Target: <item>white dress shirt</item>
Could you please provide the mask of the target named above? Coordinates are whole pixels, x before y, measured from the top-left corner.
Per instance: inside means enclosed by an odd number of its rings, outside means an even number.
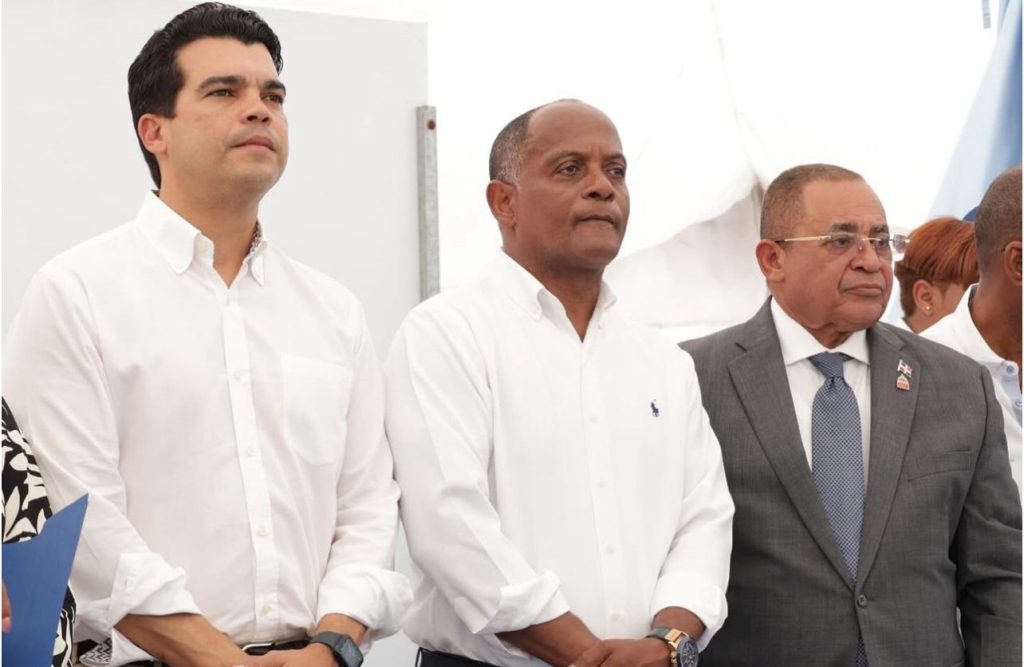
[[[403,629],[419,645],[501,665],[543,665],[494,635],[547,621],[571,610],[599,637],[644,637],[656,612],[673,605],[693,611],[708,626],[699,643],[704,647],[725,620],[733,504],[727,488],[719,446],[702,406],[691,358],[654,331],[621,318],[612,307],[614,298],[604,285],[584,340],[580,340],[561,303],[528,272],[502,253],[489,276],[479,285],[440,295],[414,309],[399,330],[384,368],[388,396],[387,429],[403,494],[402,517],[419,580]]]
[[[844,353],[852,357],[844,363],[844,379],[853,391],[860,411],[865,490],[867,486],[870,442],[870,423],[871,399],[868,349],[865,330],[857,331],[834,349],[827,349],[806,329],[787,314],[776,301],[772,299],[771,310],[779,340],[802,442],[809,465],[813,470],[811,433],[813,401],[816,394],[825,382],[825,377],[808,358],[822,352]]]
[[[237,643],[302,638],[328,613],[348,614],[381,635],[394,632],[411,595],[404,577],[391,571],[397,530],[397,489],[383,430],[383,388],[362,308],[353,295],[331,279],[288,258],[262,240],[252,249],[230,288],[213,269],[213,243],[150,193],[135,220],[62,254],[43,267],[32,281],[4,347],[4,394],[33,444],[55,510],[87,492],[90,500],[70,583],[78,601],[78,638],[114,637],[114,666],[146,655],[111,628],[126,614],[201,613]]]
[[[1001,406],[1008,451],[1012,474],[1020,492],[1024,495],[1022,484],[1022,411],[1022,395],[1018,378],[1020,370],[1015,362],[1003,359],[988,346],[974,322],[970,312],[970,300],[976,286],[972,286],[961,300],[956,310],[922,333],[924,337],[947,346],[975,360],[987,369],[992,377],[996,396]]]

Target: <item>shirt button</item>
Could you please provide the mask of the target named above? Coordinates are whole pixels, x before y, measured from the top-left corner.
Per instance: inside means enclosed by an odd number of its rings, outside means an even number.
[[[247,447],[244,451],[245,455],[248,457],[253,457],[255,454],[255,449],[252,447]]]
[[[868,604],[868,600],[865,595],[861,594],[857,598],[857,605],[862,608],[866,608]]]
[[[260,611],[263,616],[269,615],[273,610],[273,606],[270,602],[262,604]]]
[[[619,621],[623,620],[623,614],[617,611],[612,613],[610,617],[612,621],[618,622]]]
[[[607,545],[605,551],[609,554],[615,554],[617,551],[616,545]]]
[[[269,534],[269,529],[265,526],[260,526],[257,532],[259,536],[264,537],[268,536]]]
[[[1024,403],[1023,401],[1022,403],[1022,399],[1016,399],[1014,404],[1017,408],[1021,408]]]
[[[602,489],[606,489],[608,486],[608,481],[602,478],[598,480],[596,484],[597,488]]]
[[[1015,376],[1018,371],[1016,364],[1012,363],[1006,363],[1004,366],[1004,372],[1009,376]]]
[[[595,424],[599,421],[599,417],[597,415],[593,414],[592,414],[589,419],[591,423]]]
[[[237,381],[241,381],[244,377],[245,373],[241,370],[236,370],[238,371],[234,371],[232,375],[233,379]]]

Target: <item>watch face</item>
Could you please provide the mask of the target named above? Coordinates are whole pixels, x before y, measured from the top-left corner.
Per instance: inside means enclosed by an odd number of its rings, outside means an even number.
[[[699,651],[696,643],[690,636],[686,636],[678,645],[678,654],[680,667],[696,667],[698,663]]]
[[[344,662],[345,667],[359,667],[363,660],[363,655],[353,641],[346,636],[344,640],[336,649],[338,653]]]

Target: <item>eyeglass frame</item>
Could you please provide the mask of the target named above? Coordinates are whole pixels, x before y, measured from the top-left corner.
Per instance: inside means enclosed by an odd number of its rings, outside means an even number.
[[[858,232],[839,230],[824,235],[778,239],[771,239],[776,243],[784,243],[798,241],[818,241],[833,242],[838,238],[844,238],[857,241],[857,245],[846,248],[836,248],[844,253],[855,247],[858,253],[863,252],[865,243],[870,244],[875,253],[880,256],[883,249],[887,247],[890,256],[901,255],[905,253],[910,241],[909,236],[904,234],[893,234],[887,237],[867,236]]]

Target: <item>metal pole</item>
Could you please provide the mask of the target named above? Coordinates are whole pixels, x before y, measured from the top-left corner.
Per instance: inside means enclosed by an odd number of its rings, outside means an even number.
[[[436,125],[436,108],[431,106],[421,106],[416,108],[417,126],[418,200],[419,208],[419,242],[420,298],[424,300],[440,292],[437,172]]]

